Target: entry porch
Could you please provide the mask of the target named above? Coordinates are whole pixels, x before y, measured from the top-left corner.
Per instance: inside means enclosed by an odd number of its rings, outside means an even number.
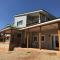
[[[25,47],[27,47],[27,48],[39,48],[40,49],[60,50],[60,23],[59,22],[44,23],[45,24],[41,23],[41,25],[39,24],[38,25],[30,26],[30,27],[22,28],[22,29],[19,29],[22,32],[24,33],[22,34],[23,36],[20,37],[23,38],[23,44]],[[24,38],[23,38],[24,37]]]
[[[8,42],[9,46],[8,50],[12,51],[12,49],[13,51],[15,47],[20,47],[27,48],[31,48],[44,49],[49,49],[56,50],[60,50],[60,20],[54,20],[56,21],[51,21],[43,23],[38,24],[31,26],[19,29],[15,28],[7,28],[3,30],[1,30],[0,34],[3,34],[1,38],[3,38],[2,41],[5,42],[6,42],[7,37],[4,36],[7,34],[11,35],[9,37],[9,38]]]

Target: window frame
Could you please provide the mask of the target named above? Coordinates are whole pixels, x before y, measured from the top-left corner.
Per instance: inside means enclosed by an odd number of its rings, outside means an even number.
[[[21,20],[17,22],[17,26],[22,25],[23,24],[23,20]]]
[[[41,35],[41,41],[44,42],[45,40],[45,36],[46,35]],[[42,40],[42,36],[44,37],[44,40]]]

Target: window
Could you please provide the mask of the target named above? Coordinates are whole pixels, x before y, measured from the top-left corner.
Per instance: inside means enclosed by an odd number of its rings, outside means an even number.
[[[22,19],[21,21],[17,22],[17,26],[22,25],[23,21]]]
[[[46,16],[44,15],[40,17],[41,19],[41,23],[46,22]]]
[[[35,35],[34,37],[34,41],[37,41],[37,37]]]
[[[16,37],[21,37],[21,33],[16,35],[18,36]]]
[[[45,36],[41,36],[41,41],[44,41],[45,38],[43,37]]]

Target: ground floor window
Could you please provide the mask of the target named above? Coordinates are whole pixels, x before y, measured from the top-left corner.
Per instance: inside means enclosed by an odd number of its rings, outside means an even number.
[[[43,34],[41,37],[41,41],[44,41],[45,40],[45,36]]]

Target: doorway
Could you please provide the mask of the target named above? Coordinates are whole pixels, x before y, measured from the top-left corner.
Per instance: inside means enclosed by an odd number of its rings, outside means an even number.
[[[54,49],[58,49],[59,47],[58,36],[57,34],[53,34],[52,37],[52,48]]]
[[[38,33],[36,32],[32,32],[32,33],[31,37],[32,35],[31,40],[31,47],[34,48],[38,48],[39,47],[38,40]]]

